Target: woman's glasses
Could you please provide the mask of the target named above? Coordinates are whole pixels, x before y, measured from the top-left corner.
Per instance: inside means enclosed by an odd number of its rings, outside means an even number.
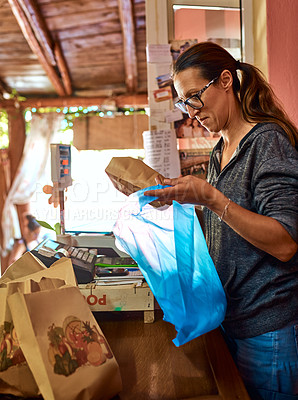
[[[179,108],[182,112],[187,113],[188,113],[187,106],[186,108],[187,105],[197,110],[201,109],[204,105],[203,101],[201,99],[201,95],[206,91],[209,86],[215,82],[218,78],[219,77],[216,77],[208,83],[199,91],[195,94],[189,97],[184,101],[180,100],[179,101],[175,103],[175,106]]]

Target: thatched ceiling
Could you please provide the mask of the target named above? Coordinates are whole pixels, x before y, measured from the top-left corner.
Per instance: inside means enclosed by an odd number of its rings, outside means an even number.
[[[147,82],[146,51],[145,0],[0,0],[0,99],[15,89],[20,95],[32,100],[36,98],[80,97],[103,97],[135,95],[146,100]]]

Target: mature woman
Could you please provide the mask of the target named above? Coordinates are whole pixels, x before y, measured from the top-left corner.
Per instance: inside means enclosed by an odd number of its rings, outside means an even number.
[[[198,204],[203,206],[206,240],[213,260],[226,293],[228,305],[222,329],[234,358],[252,399],[281,400],[298,399],[298,273],[297,250],[297,171],[297,130],[280,106],[271,89],[258,69],[249,64],[236,61],[226,50],[210,42],[197,44],[186,50],[177,60],[173,68],[174,84],[180,100],[176,105],[192,118],[196,118],[211,133],[220,132],[221,138],[213,150],[208,169],[207,181],[191,176],[174,179],[166,179],[163,183],[172,187],[145,193],[156,196],[162,201]]]

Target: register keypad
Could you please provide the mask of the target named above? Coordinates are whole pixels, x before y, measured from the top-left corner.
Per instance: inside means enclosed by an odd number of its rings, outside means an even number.
[[[66,249],[71,257],[77,259],[84,261],[91,264],[96,258],[96,255],[93,254],[88,252],[88,251],[81,250],[81,249],[70,246],[71,247],[66,247]]]

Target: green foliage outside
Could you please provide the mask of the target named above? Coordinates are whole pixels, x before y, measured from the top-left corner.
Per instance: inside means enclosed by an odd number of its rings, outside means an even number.
[[[73,128],[73,123],[76,118],[80,118],[87,115],[96,115],[100,117],[113,117],[119,115],[128,115],[136,113],[141,114],[145,114],[145,109],[123,108],[111,111],[103,110],[96,106],[91,107],[80,107],[48,108],[33,108],[25,110],[26,130],[26,135],[30,130],[30,122],[32,117],[32,113],[47,113],[52,112],[63,113],[65,116],[62,122],[60,131],[65,132]],[[8,120],[6,111],[0,109],[0,148],[7,148],[9,144],[8,127]]]
[[[3,148],[8,148],[9,143],[8,130],[8,122],[7,113],[4,111],[0,110],[0,149]]]
[[[33,108],[30,110],[33,114],[34,112],[43,113],[47,113],[52,112],[63,113],[65,117],[62,122],[61,131],[63,132],[73,128],[73,123],[76,118],[81,118],[87,115],[91,116],[108,117],[113,117],[119,115],[144,114],[145,114],[145,109],[125,108],[118,108],[112,111],[110,110],[104,110],[97,106],[93,106],[85,107],[79,106],[81,107],[75,107],[53,108],[38,108],[40,109]]]

